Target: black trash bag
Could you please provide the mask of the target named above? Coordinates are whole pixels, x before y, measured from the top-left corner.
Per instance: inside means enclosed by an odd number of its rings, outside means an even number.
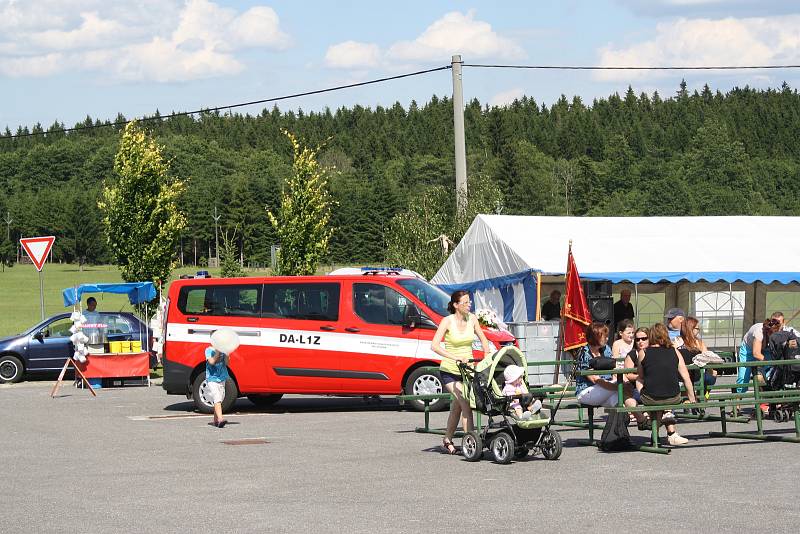
[[[627,426],[629,418],[628,414],[623,412],[613,411],[609,413],[598,447],[600,450],[608,452],[615,451],[624,451],[632,448],[630,437]]]

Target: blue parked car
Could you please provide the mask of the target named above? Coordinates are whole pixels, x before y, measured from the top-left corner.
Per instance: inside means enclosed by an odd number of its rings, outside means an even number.
[[[70,340],[70,328],[73,324],[70,318],[70,313],[62,313],[50,317],[18,335],[0,339],[0,383],[12,383],[21,381],[26,374],[59,372],[67,359],[73,355],[74,347]],[[107,325],[107,341],[142,341],[142,348],[153,345],[146,342],[151,338],[149,328],[134,314],[126,312],[99,312],[102,322]],[[151,368],[155,358],[151,354]]]

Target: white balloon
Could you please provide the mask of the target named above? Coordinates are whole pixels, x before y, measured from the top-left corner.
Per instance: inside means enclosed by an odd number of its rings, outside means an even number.
[[[238,348],[240,344],[239,336],[232,328],[221,328],[211,333],[211,345],[215,350],[226,354],[230,354]]]
[[[77,311],[73,311],[71,314],[70,319],[74,322],[75,322],[79,321],[81,317],[81,313]]]

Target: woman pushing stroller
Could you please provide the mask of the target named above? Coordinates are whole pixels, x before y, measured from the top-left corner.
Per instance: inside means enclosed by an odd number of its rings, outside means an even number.
[[[459,418],[465,432],[471,432],[474,428],[470,405],[464,396],[461,374],[458,367],[458,362],[466,363],[473,358],[472,343],[476,335],[480,341],[483,352],[488,356],[492,352],[488,341],[475,315],[470,312],[471,302],[468,292],[459,290],[452,293],[447,309],[451,314],[442,320],[432,340],[431,347],[434,352],[442,357],[440,368],[441,381],[446,390],[453,395],[454,399],[450,406],[450,411],[442,444],[448,454],[455,454],[457,451],[452,440]]]

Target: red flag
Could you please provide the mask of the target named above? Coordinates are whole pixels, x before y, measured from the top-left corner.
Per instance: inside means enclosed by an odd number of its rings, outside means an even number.
[[[566,294],[564,307],[562,311],[564,327],[563,350],[568,350],[587,345],[586,334],[586,326],[591,323],[591,315],[584,296],[581,282],[570,247],[568,258],[566,280]]]

